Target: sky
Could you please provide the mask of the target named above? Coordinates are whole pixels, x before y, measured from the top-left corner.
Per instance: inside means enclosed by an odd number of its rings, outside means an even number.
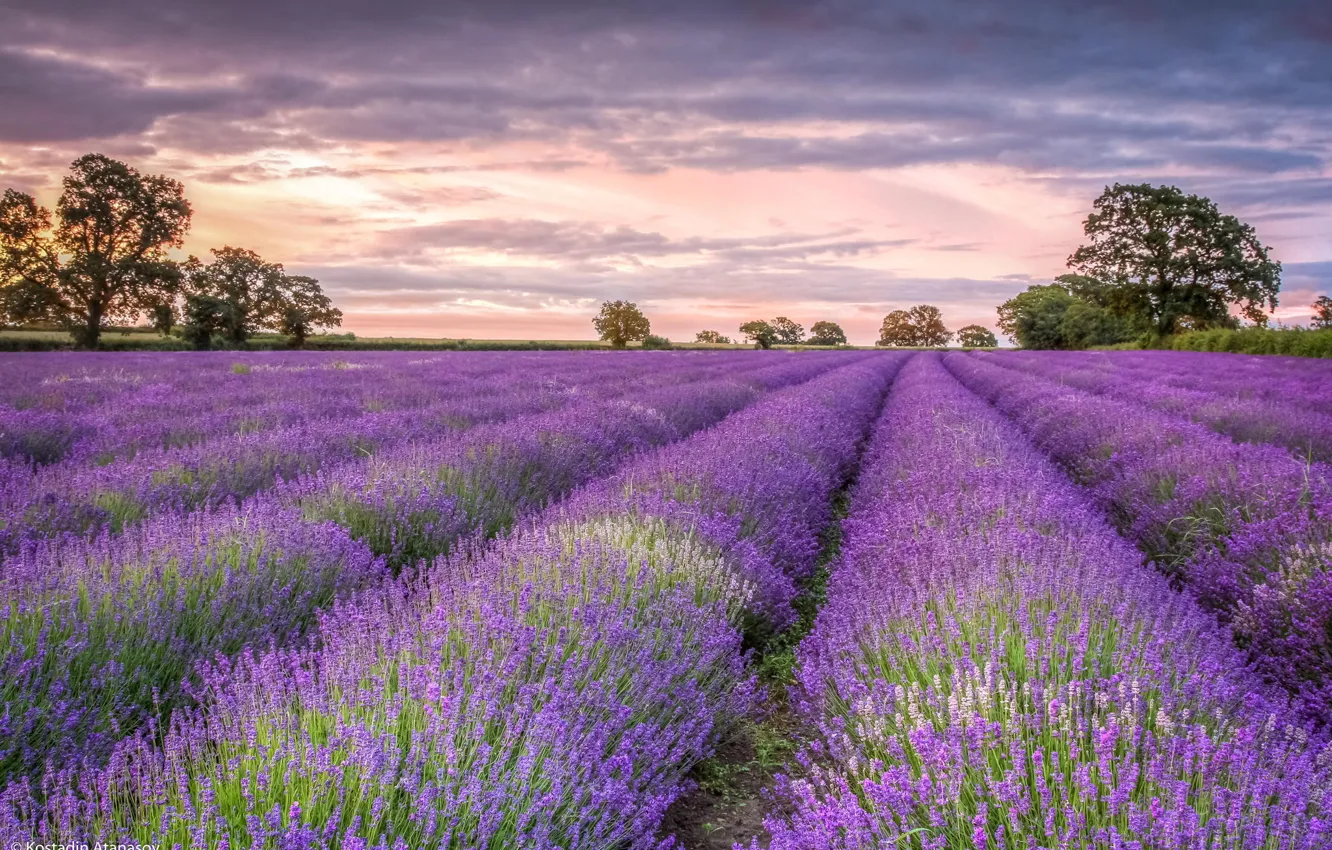
[[[0,185],[32,192],[50,206],[69,162],[93,150],[181,180],[195,211],[187,252],[237,245],[319,279],[358,336],[592,339],[591,319],[603,299],[632,299],[650,316],[654,332],[682,341],[704,327],[732,335],[743,320],[785,315],[805,325],[836,320],[855,343],[871,343],[885,312],[923,302],[939,305],[949,326],[995,325],[997,304],[1064,271],[1092,202],[1108,184],[1152,182],[1204,194],[1254,227],[1284,268],[1279,320],[1303,323],[1317,294],[1332,294],[1332,4],[1321,0],[1074,0],[1070,2],[796,2],[792,0],[484,0],[319,0],[0,0]]]

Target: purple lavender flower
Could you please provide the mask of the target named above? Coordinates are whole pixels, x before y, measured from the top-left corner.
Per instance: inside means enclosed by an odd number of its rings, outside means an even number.
[[[1226,631],[1157,573],[1143,567],[1134,548],[1113,532],[1091,501],[1036,451],[1016,427],[949,377],[936,356],[915,357],[896,382],[860,476],[824,611],[798,652],[798,683],[792,700],[819,732],[806,774],[785,779],[779,792],[792,804],[791,816],[769,819],[773,848],[1194,847],[1322,848],[1332,839],[1332,751],[1293,721],[1288,702],[1249,671]]]

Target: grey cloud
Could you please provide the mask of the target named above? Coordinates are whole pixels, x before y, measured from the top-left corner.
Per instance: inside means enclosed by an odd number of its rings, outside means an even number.
[[[1184,162],[1257,173],[1317,168],[1325,152],[1290,149],[1280,133],[1291,121],[1318,120],[1332,89],[1332,44],[1312,37],[1327,16],[1316,3],[1278,0],[1259,11],[1239,2],[1136,6],[1112,2],[929,3],[685,2],[666,8],[651,2],[426,2],[324,3],[317,12],[298,2],[217,2],[98,4],[88,0],[12,1],[10,43],[106,55],[127,66],[171,70],[173,83],[149,89],[129,74],[99,70],[95,84],[70,79],[63,90],[87,89],[105,108],[81,111],[78,118],[33,113],[28,133],[115,136],[208,105],[212,140],[168,119],[162,131],[174,143],[238,149],[268,145],[264,134],[331,140],[578,138],[618,156],[626,168],[648,171],[675,165],[722,169],[830,165],[849,168],[966,160],[1006,162],[1028,168],[1146,168]],[[730,125],[758,122],[784,124],[811,120],[905,124],[906,132],[810,142],[726,131]],[[720,134],[672,140],[675,128],[710,122]],[[214,91],[211,81],[218,73],[240,78],[228,91]]]
[[[801,260],[816,256],[845,257],[871,253],[914,243],[911,239],[884,240],[859,238],[850,230],[824,234],[778,234],[750,237],[692,237],[673,239],[660,233],[643,231],[628,227],[604,227],[592,223],[527,219],[467,219],[414,227],[398,228],[381,232],[372,254],[378,258],[400,262],[424,261],[430,254],[452,249],[484,250],[516,257],[553,259],[573,263],[596,264],[619,260],[640,263],[645,259],[687,256],[698,256],[729,263],[776,263]]]

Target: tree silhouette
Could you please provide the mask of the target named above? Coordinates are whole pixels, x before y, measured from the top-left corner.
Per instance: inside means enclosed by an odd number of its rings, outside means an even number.
[[[775,336],[775,340],[778,344],[797,345],[803,342],[804,336],[803,326],[784,316],[778,316],[770,324]]]
[[[241,345],[253,334],[262,330],[278,331],[291,336],[297,345],[302,344],[314,327],[341,325],[342,315],[331,303],[314,278],[300,275],[287,275],[282,264],[267,262],[254,251],[228,246],[211,250],[215,260],[205,266],[192,256],[186,265],[189,298],[196,300],[206,298],[225,305],[227,309],[205,309],[200,303],[192,307],[187,305],[187,313],[209,317],[209,324],[221,323],[220,331],[232,344]]]
[[[130,319],[174,298],[181,281],[180,266],[167,255],[170,249],[180,247],[193,215],[180,183],[164,176],[144,175],[124,163],[99,154],[88,154],[75,161],[63,181],[53,223],[51,212],[37,205],[33,197],[10,188],[0,200],[0,301],[12,322],[52,321],[68,329],[80,347],[95,348],[109,321]]]
[[[1313,314],[1312,327],[1320,329],[1325,329],[1332,328],[1332,299],[1327,296],[1320,296],[1312,305]]]

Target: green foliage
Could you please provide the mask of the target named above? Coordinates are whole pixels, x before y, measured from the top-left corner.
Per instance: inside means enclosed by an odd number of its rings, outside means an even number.
[[[1176,187],[1116,184],[1100,195],[1083,227],[1089,242],[1072,253],[1067,264],[1079,277],[1072,294],[1118,316],[1146,319],[1158,336],[1167,336],[1182,328],[1197,329],[1235,326],[1229,310],[1235,305],[1255,324],[1265,320],[1263,310],[1276,307],[1282,265],[1272,260],[1251,226],[1220,212],[1211,199],[1185,194]]]
[[[332,304],[313,277],[286,274],[282,264],[265,262],[256,252],[227,246],[221,249],[213,249],[214,261],[206,266],[193,257],[185,264],[190,298],[195,299],[195,308],[205,303],[225,304],[226,310],[213,310],[221,324],[220,331],[232,345],[241,345],[255,333],[263,330],[278,331],[291,337],[296,346],[302,345],[316,326],[340,326],[343,315]],[[194,333],[193,339],[202,334],[200,329]],[[187,304],[187,314],[195,311]]]
[[[939,347],[946,346],[953,336],[943,323],[941,311],[937,307],[930,305],[918,305],[908,310],[895,310],[884,317],[877,345],[899,347]]]
[[[704,330],[697,333],[695,342],[699,343],[718,344],[731,344],[732,340],[728,337],[715,330]]]
[[[770,349],[777,340],[777,332],[769,322],[762,320],[754,320],[742,324],[739,328],[739,332],[760,349]]]
[[[68,330],[81,347],[96,348],[107,325],[116,320],[130,319],[175,295],[181,280],[180,266],[168,257],[168,250],[180,247],[193,215],[180,183],[163,176],[144,175],[124,163],[99,154],[88,154],[72,163],[56,207],[55,218],[31,196],[11,189],[0,200],[0,306],[10,324],[51,321]]]
[[[784,316],[778,316],[770,323],[775,336],[775,340],[778,344],[799,345],[804,341],[804,331],[803,326]]]
[[[649,335],[651,330],[649,321],[633,302],[619,300],[612,302],[603,302],[600,313],[592,321],[600,339],[610,342],[614,348],[624,348],[628,342],[642,340]]]
[[[1332,328],[1319,329],[1248,327],[1239,329],[1217,329],[1187,332],[1156,342],[1154,347],[1178,350],[1228,352],[1325,358],[1332,357]]]
[[[213,347],[215,338],[231,339],[234,328],[241,323],[235,305],[221,297],[206,295],[192,295],[185,297],[185,316],[184,339],[197,349],[204,350]]]
[[[169,336],[175,323],[175,310],[172,304],[168,302],[159,302],[153,306],[150,312],[153,328],[164,337]]]
[[[848,342],[843,330],[838,324],[828,321],[818,321],[811,328],[811,337],[807,340],[808,344],[825,346],[844,345]]]
[[[1080,349],[1126,342],[1141,332],[1128,320],[1113,314],[1109,308],[1092,303],[1073,294],[1070,276],[1063,276],[1056,284],[1032,286],[999,307],[999,327],[1022,347],[1029,349]]]
[[[672,350],[672,345],[669,339],[665,337],[650,334],[643,338],[642,348],[648,350]]]
[[[983,326],[973,324],[965,326],[958,331],[958,340],[960,345],[965,348],[995,348],[998,344],[997,338],[991,330]]]
[[[1319,297],[1312,305],[1313,316],[1311,326],[1315,329],[1332,329],[1332,299],[1325,295]]]

